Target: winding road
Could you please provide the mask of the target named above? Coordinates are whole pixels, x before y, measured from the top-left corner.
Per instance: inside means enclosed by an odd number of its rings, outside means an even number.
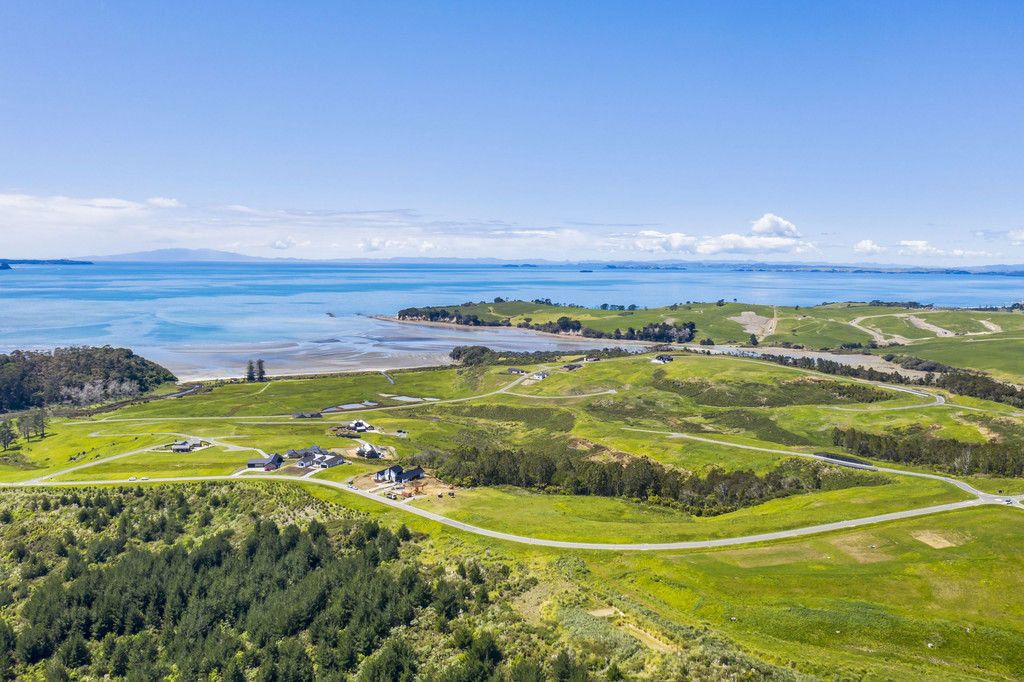
[[[661,543],[602,543],[555,540],[517,535],[478,527],[409,505],[405,501],[393,500],[339,482],[316,478],[314,474],[296,477],[253,472],[225,475],[154,478],[143,484],[237,480],[241,478],[322,485],[371,500],[459,530],[500,540],[552,548],[594,550],[639,551],[706,549],[787,539],[986,505],[1006,505],[1008,500],[1015,509],[1024,509],[1024,495],[1005,496],[985,493],[960,480],[940,475],[845,462],[822,455],[733,443],[676,432],[625,427],[625,430],[703,442],[722,446],[818,460],[839,465],[896,475],[933,479],[953,485],[973,497],[969,500],[805,527],[737,537]],[[153,450],[144,448],[64,469],[24,482],[0,483],[4,488],[63,487],[103,485],[136,485],[140,483],[119,479],[84,481],[53,481],[49,479],[103,463]],[[530,376],[524,375],[501,388],[481,395],[435,401],[429,404],[460,402],[504,394],[533,399],[571,399],[613,394],[614,390],[575,395],[539,396],[516,393],[510,390]],[[949,404],[942,396],[910,388],[851,379],[855,381],[935,400],[931,404],[850,411],[878,411],[920,408],[945,405],[962,409],[984,410]],[[86,423],[148,422],[202,420],[224,420],[226,417],[103,419]],[[257,452],[264,456],[263,450],[222,442],[222,438],[246,437],[234,435],[219,437],[201,436],[205,442],[231,450]],[[169,432],[114,434],[94,432],[91,436],[102,437],[119,436],[167,435],[188,438],[188,434]],[[279,424],[282,415],[233,418],[239,421]],[[413,405],[366,408],[375,411],[409,408]],[[789,368],[802,372],[819,374],[802,368]],[[253,422],[260,419],[275,419],[271,422]],[[766,364],[762,361],[746,360]]]

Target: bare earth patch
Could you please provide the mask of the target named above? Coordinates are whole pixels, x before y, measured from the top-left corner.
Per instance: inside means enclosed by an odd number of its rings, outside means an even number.
[[[869,563],[887,560],[893,557],[884,547],[892,543],[867,533],[860,533],[832,539],[830,543],[838,549],[852,558],[859,563]]]
[[[741,325],[747,333],[754,334],[758,336],[764,336],[771,333],[774,319],[761,316],[752,311],[744,311],[738,315],[727,319]]]
[[[951,331],[928,322],[921,318],[911,315],[907,315],[906,317],[914,327],[935,333],[939,337],[950,337],[955,336],[955,333]]]
[[[675,646],[662,641],[654,636],[630,623],[619,626],[623,631],[634,637],[649,648],[655,651],[668,652],[672,652],[678,650]]]
[[[948,533],[941,533],[937,531],[925,530],[921,531],[911,531],[909,534],[917,540],[934,548],[945,548],[958,546],[963,543],[964,539]]]
[[[1001,326],[989,320],[978,320],[978,322],[987,328],[990,332],[995,333],[999,333],[1003,331]]]

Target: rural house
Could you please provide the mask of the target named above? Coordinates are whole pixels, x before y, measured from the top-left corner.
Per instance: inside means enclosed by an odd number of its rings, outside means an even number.
[[[247,463],[247,468],[252,469],[274,470],[280,467],[284,459],[280,454],[275,453],[266,457],[249,459]]]
[[[398,477],[403,473],[404,469],[399,465],[395,465],[379,471],[374,474],[374,482],[396,482]]]
[[[357,451],[357,455],[365,458],[374,459],[381,458],[382,454],[378,448],[372,444],[367,442],[362,442]]]

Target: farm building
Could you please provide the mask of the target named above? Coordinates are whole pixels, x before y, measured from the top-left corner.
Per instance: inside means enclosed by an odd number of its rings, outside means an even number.
[[[199,448],[202,446],[201,440],[196,438],[184,439],[186,440],[177,441],[171,444],[171,451],[175,453],[187,453]]]
[[[247,468],[252,469],[258,469],[271,470],[279,468],[284,459],[280,454],[275,453],[263,458],[253,458],[248,460],[247,464]]]
[[[374,426],[368,423],[363,420],[359,419],[354,421],[349,424],[348,428],[359,433],[376,430]]]
[[[322,414],[319,412],[300,412],[292,415],[292,419],[307,419],[322,418]]]

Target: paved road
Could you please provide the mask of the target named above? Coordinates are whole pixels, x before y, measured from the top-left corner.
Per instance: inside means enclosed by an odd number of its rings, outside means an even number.
[[[1000,497],[982,494],[971,500],[794,529],[745,536],[704,540],[660,543],[604,543],[561,541],[510,534],[474,526],[368,492],[351,488],[340,482],[314,478],[300,478],[255,473],[241,478],[323,485],[416,515],[459,530],[501,540],[536,546],[569,549],[637,551],[705,549],[792,538],[837,530],[845,530],[862,526],[1003,502]],[[0,487],[18,488],[35,487],[67,487],[97,485],[139,485],[122,479],[112,479],[86,482],[47,482],[3,483]],[[200,476],[151,479],[148,483],[188,482],[239,480],[239,476]],[[1020,508],[1022,495],[1014,497],[1015,507]]]
[[[623,430],[663,435],[672,438],[686,439],[728,447],[818,460],[857,468],[903,476],[926,478],[937,480],[953,485],[987,503],[994,503],[1005,502],[1006,496],[990,494],[977,490],[965,482],[957,479],[936,474],[888,468],[871,465],[859,465],[842,461],[828,456],[794,451],[739,444],[680,433],[625,427]]]
[[[870,466],[852,466],[897,475],[935,479],[955,486],[974,497],[970,500],[806,527],[738,537],[666,543],[595,543],[552,540],[516,535],[477,527],[396,501],[353,488],[342,483],[311,477],[296,478],[270,474],[251,473],[242,478],[324,485],[426,518],[449,527],[491,538],[537,546],[572,549],[617,550],[671,550],[704,549],[792,538],[979,506],[989,504],[1005,504],[1005,499],[1011,499],[1015,508],[1023,508],[1024,495],[1008,497],[983,493],[962,481],[940,475]],[[148,451],[143,449],[76,466],[23,483],[0,483],[0,487],[32,487],[133,484],[123,479],[82,482],[69,481],[55,482],[47,479],[101,463]],[[732,443],[680,433],[645,429],[627,428],[628,430],[704,442],[723,446],[840,463],[827,456]],[[469,401],[504,393],[533,398],[546,396],[526,396],[509,391],[528,377],[528,373],[495,391],[476,396],[435,401],[429,404]],[[874,384],[883,388],[936,399],[931,405],[894,408],[888,409],[908,409],[946,404],[942,397],[914,389],[883,384]],[[230,480],[239,480],[237,475],[214,476],[174,477],[153,479],[148,483]],[[183,421],[179,418],[107,419],[87,423]],[[235,450],[253,449],[220,442],[210,437],[202,437],[208,442]],[[403,409],[415,405],[400,405],[386,408],[368,408],[368,411]],[[261,417],[239,417],[234,419],[278,419],[278,414]],[[224,416],[194,419],[224,420]],[[551,398],[588,397],[587,396],[547,396]],[[808,373],[818,373],[798,368],[790,368]],[[134,436],[147,434],[125,434]]]
[[[132,422],[159,422],[170,421],[174,422],[191,421],[233,421],[271,419],[275,420],[291,420],[292,416],[288,414],[276,415],[183,417],[107,418],[67,423],[72,424],[121,423]],[[382,407],[368,407],[331,413],[340,416],[365,412],[374,412],[404,409],[426,405],[434,405],[467,401],[485,398],[505,393],[530,377],[534,371],[519,377],[501,388],[482,394],[460,398],[427,401]],[[537,371],[542,371],[551,367],[541,366]],[[253,423],[281,423],[278,421],[272,422],[250,422]],[[266,389],[266,385],[261,391]]]

